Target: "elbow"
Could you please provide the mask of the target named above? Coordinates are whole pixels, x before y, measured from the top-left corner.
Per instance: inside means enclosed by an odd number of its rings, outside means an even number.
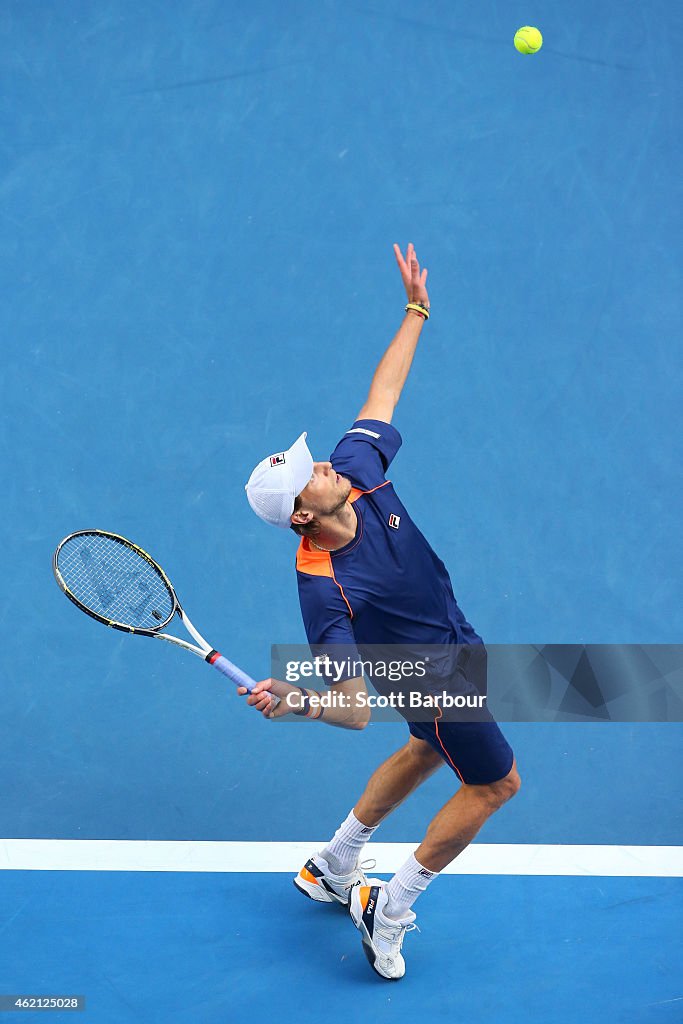
[[[364,730],[370,721],[370,714],[368,709],[364,709],[362,713],[356,714],[349,723],[349,727],[356,731]]]

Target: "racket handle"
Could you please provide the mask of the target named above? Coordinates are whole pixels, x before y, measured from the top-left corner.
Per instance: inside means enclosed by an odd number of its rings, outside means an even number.
[[[232,681],[235,685],[245,687],[250,693],[257,683],[248,675],[235,665],[228,659],[216,651],[212,651],[206,658],[209,663]],[[280,699],[276,695],[272,694],[273,707],[280,703]]]

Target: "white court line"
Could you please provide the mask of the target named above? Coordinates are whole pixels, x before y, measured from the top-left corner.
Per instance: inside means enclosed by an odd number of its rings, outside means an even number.
[[[184,872],[275,872],[296,873],[312,853],[323,848],[325,842],[232,842],[5,839],[0,841],[0,869],[17,870],[167,871]],[[510,844],[472,844],[443,873],[455,874],[571,876],[683,877],[683,846],[552,845]],[[382,874],[395,872],[415,848],[417,844],[371,842],[364,852],[377,860],[376,872]]]

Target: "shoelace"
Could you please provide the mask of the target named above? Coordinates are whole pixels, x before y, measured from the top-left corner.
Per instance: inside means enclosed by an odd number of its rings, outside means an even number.
[[[358,863],[351,874],[351,878],[356,871],[361,876],[348,883],[344,886],[346,892],[350,894],[351,889],[359,885],[367,884],[368,881],[365,872],[374,869],[377,861],[371,858]],[[340,879],[348,876],[334,876]]]
[[[350,892],[354,888],[359,885],[367,884],[367,877],[366,872],[374,869],[376,865],[376,860],[371,858],[358,863],[356,866],[355,870],[359,872],[361,877],[359,878],[349,886],[348,886],[346,891]]]
[[[396,956],[401,952],[403,941],[406,933],[416,930],[419,932],[420,930],[416,923],[412,922],[406,925],[402,925],[398,923],[395,925],[385,925],[384,921],[375,921],[375,929],[377,937],[389,942],[396,947],[391,954],[380,949],[380,954],[384,960],[393,964]]]
[[[416,930],[420,932],[419,926],[414,922],[404,925],[399,922],[392,924],[385,925],[384,920],[376,922],[375,926],[379,934],[393,942],[399,939],[399,932],[401,944],[406,933]]]

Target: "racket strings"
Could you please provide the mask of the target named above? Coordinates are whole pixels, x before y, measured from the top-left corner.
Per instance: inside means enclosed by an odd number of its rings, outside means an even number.
[[[71,537],[59,551],[58,568],[67,588],[79,602],[101,617],[134,628],[157,629],[172,617],[174,610],[174,598],[167,585],[152,563],[127,544],[107,535],[94,534]]]

